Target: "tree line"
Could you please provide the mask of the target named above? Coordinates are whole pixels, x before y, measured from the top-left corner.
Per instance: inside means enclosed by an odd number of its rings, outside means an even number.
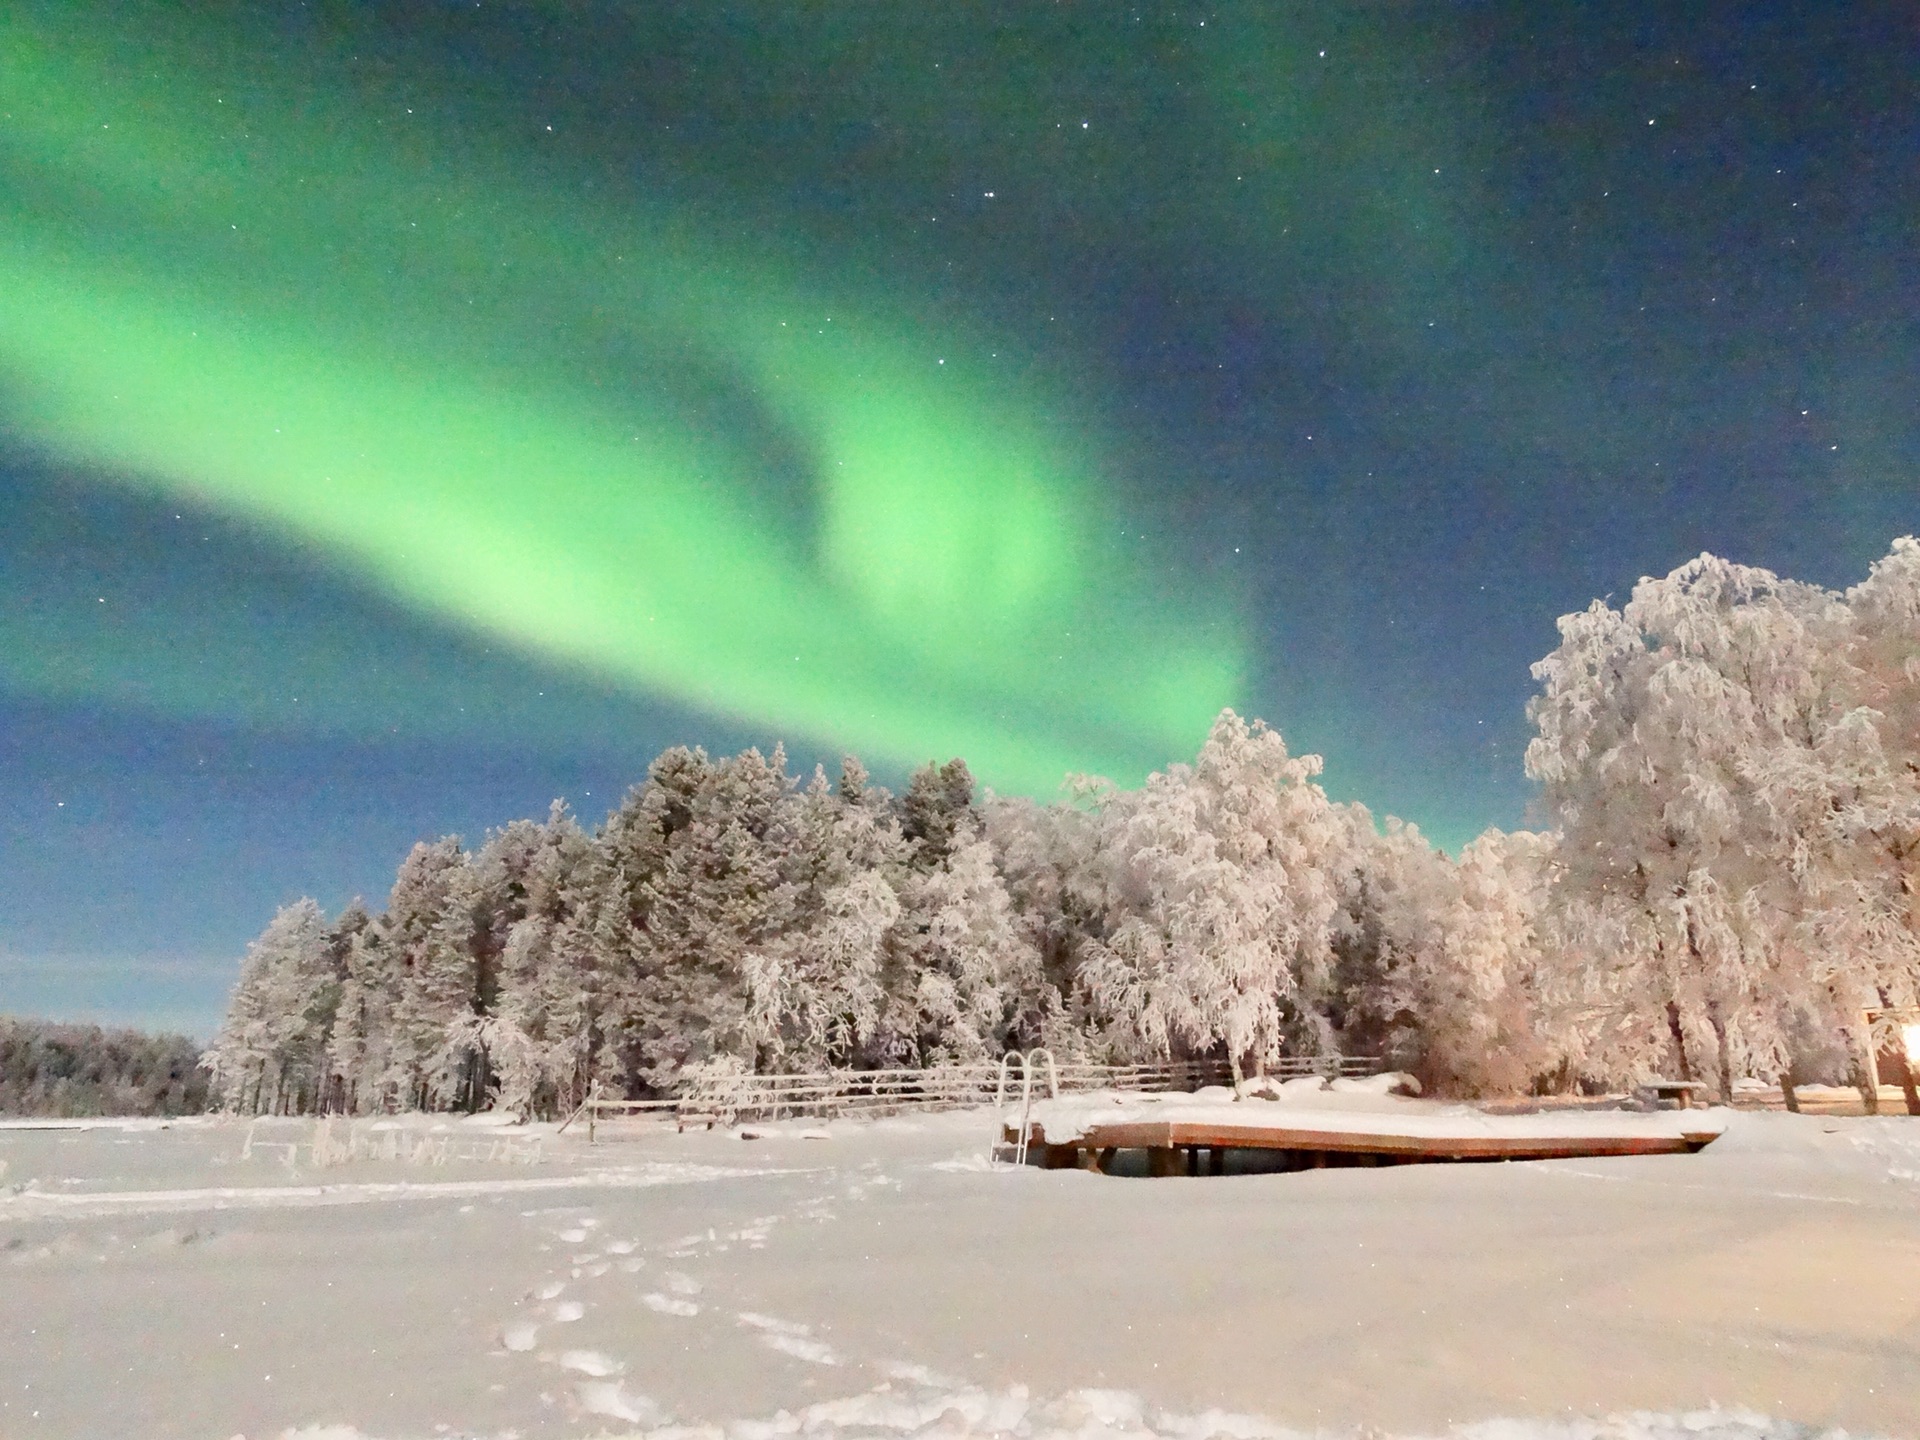
[[[200,1048],[188,1037],[0,1016],[0,1114],[68,1118],[108,1115],[174,1116],[200,1113],[208,1108],[209,1076],[200,1064]]]
[[[874,784],[858,762],[796,778],[779,749],[720,758],[673,748],[592,832],[558,801],[543,821],[516,820],[468,850],[453,836],[415,846],[378,915],[357,901],[331,919],[309,899],[283,909],[250,948],[207,1065],[220,1103],[252,1112],[497,1106],[531,1116],[568,1109],[594,1084],[627,1096],[668,1093],[694,1073],[968,1063],[1034,1044],[1092,1060],[1222,1057],[1243,1073],[1284,1054],[1369,1054],[1460,1096],[1602,1088],[1655,1073],[1706,1078],[1726,1097],[1738,1078],[1863,1084],[1920,988],[1920,543],[1902,538],[1861,584],[1839,593],[1706,556],[1560,621],[1561,645],[1537,665],[1527,770],[1540,786],[1540,831],[1489,832],[1450,856],[1408,825],[1325,795],[1318,756],[1294,756],[1274,729],[1223,711],[1191,764],[1171,765],[1134,791],[1077,776],[1054,805],[982,794],[961,759],[919,769],[899,797]]]

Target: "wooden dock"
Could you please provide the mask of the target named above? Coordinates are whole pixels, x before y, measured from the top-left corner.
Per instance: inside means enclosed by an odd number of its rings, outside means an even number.
[[[1518,1133],[1395,1133],[1390,1125],[1364,1129],[1171,1118],[1164,1120],[1121,1119],[1082,1127],[1068,1139],[1049,1140],[1041,1118],[1029,1124],[1027,1162],[1045,1168],[1082,1168],[1108,1172],[1120,1151],[1144,1151],[1149,1174],[1156,1176],[1222,1174],[1230,1151],[1268,1152],[1278,1169],[1554,1159],[1694,1153],[1719,1136],[1717,1125],[1654,1134],[1631,1122],[1641,1117],[1624,1114],[1617,1133],[1536,1134]],[[1017,1127],[1008,1124],[1002,1137],[1009,1148],[1018,1143]]]

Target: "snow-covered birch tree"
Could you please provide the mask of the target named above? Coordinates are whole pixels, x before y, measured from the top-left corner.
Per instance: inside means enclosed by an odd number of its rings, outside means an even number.
[[[1279,734],[1257,721],[1250,725],[1229,709],[1218,717],[1195,763],[1156,774],[1138,792],[1106,791],[1097,800],[1102,837],[1092,865],[1102,891],[1103,933],[1085,938],[1075,982],[1091,1014],[1118,1051],[1146,1056],[1223,1051],[1238,1070],[1277,1057],[1286,1043],[1317,1052],[1333,1043],[1325,1017],[1300,997],[1324,990],[1330,974],[1335,859],[1345,840],[1345,827],[1313,777],[1322,768],[1319,756],[1291,757]]]
[[[1526,761],[1561,832],[1554,924],[1586,1002],[1585,1061],[1607,1074],[1673,1067],[1690,1078],[1707,1050],[1723,1096],[1737,1072],[1785,1073],[1798,1013],[1831,1008],[1825,991],[1835,974],[1811,938],[1831,922],[1832,853],[1821,855],[1811,798],[1830,789],[1836,749],[1849,724],[1840,669],[1848,612],[1839,598],[1823,590],[1704,554],[1663,578],[1642,580],[1620,612],[1600,603],[1561,621],[1562,645],[1534,669],[1543,689],[1529,710],[1539,731]]]

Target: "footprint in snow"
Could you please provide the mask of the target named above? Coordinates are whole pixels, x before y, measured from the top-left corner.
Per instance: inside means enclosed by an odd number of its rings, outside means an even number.
[[[535,1292],[538,1299],[544,1301],[552,1300],[558,1297],[565,1289],[565,1282],[559,1281],[553,1281],[543,1285]]]
[[[740,1324],[757,1330],[762,1343],[777,1351],[814,1364],[833,1366],[842,1362],[830,1345],[813,1338],[807,1326],[752,1312],[740,1312],[736,1317]]]
[[[505,1327],[502,1334],[502,1342],[506,1350],[513,1352],[526,1352],[532,1350],[536,1342],[538,1330],[536,1325],[528,1322],[519,1322]]]
[[[698,1294],[702,1289],[700,1282],[685,1274],[677,1271],[667,1273],[665,1280],[668,1288],[676,1294],[687,1296]]]
[[[575,1390],[581,1408],[586,1411],[631,1423],[647,1425],[658,1424],[666,1418],[659,1406],[649,1398],[629,1392],[617,1381],[593,1381],[579,1384]]]
[[[842,1362],[833,1348],[823,1342],[810,1338],[775,1332],[763,1332],[761,1336],[762,1342],[772,1349],[809,1363],[826,1366],[837,1366]]]
[[[804,1336],[810,1333],[810,1327],[796,1322],[785,1321],[778,1318],[755,1312],[737,1312],[736,1319],[742,1325],[765,1332],[772,1332]]]
[[[685,1317],[696,1316],[699,1312],[699,1306],[691,1301],[653,1292],[641,1296],[641,1303],[657,1313]]]
[[[562,1368],[593,1378],[601,1378],[618,1375],[624,1372],[624,1365],[601,1352],[589,1350],[571,1350],[563,1353],[558,1360]]]
[[[551,1306],[550,1319],[556,1323],[568,1323],[578,1321],[584,1314],[585,1306],[579,1301],[561,1301]]]

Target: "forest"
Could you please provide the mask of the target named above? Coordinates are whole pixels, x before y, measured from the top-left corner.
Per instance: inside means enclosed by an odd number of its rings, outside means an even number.
[[[151,1035],[131,1030],[0,1017],[0,1115],[29,1115],[68,1118],[110,1115],[170,1116],[201,1113],[208,1107],[209,1077],[199,1063],[200,1048],[184,1035]]]
[[[1538,787],[1536,831],[1489,831],[1450,856],[1409,825],[1327,797],[1317,756],[1292,754],[1277,731],[1224,711],[1190,763],[1172,764],[1135,790],[1071,776],[1053,805],[982,792],[961,759],[921,768],[897,797],[873,783],[857,760],[797,778],[779,748],[720,758],[676,747],[591,831],[558,801],[544,819],[515,819],[470,849],[451,835],[414,846],[377,914],[358,901],[331,918],[310,899],[283,908],[248,950],[224,1023],[204,1059],[219,1104],[248,1113],[498,1108],[533,1117],[565,1111],[595,1082],[612,1094],[652,1096],[709,1072],[964,1064],[1037,1043],[1086,1060],[1221,1057],[1245,1075],[1283,1055],[1369,1054],[1457,1097],[1602,1090],[1654,1074],[1702,1080],[1724,1100],[1749,1076],[1780,1085],[1872,1082],[1920,993],[1920,542],[1904,537],[1851,590],[1834,591],[1707,555],[1559,621],[1560,645],[1535,666],[1527,771]]]

